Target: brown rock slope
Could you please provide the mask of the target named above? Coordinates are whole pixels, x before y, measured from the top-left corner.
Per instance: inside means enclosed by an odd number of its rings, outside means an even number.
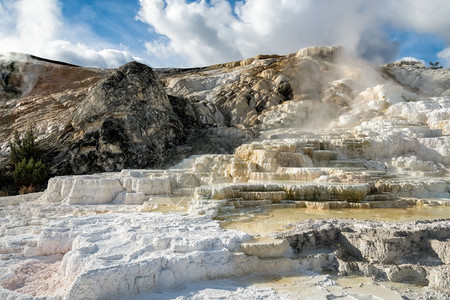
[[[9,80],[1,80],[3,91],[12,91],[16,93],[0,92],[0,152],[1,166],[5,167],[9,151],[7,142],[12,139],[14,131],[23,132],[29,129],[33,129],[38,138],[48,150],[49,142],[57,137],[64,129],[71,119],[76,106],[86,97],[89,88],[104,76],[111,71],[105,70],[83,68],[62,63],[42,61],[25,55],[13,56],[13,60],[0,59],[0,69],[3,79],[9,78]]]

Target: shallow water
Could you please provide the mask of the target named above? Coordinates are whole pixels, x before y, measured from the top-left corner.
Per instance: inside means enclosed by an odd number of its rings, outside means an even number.
[[[261,288],[272,288],[279,293],[282,298],[289,299],[341,299],[365,299],[363,300],[381,299],[402,300],[401,295],[392,287],[388,284],[375,282],[370,278],[358,276],[342,277],[316,274],[312,275],[300,274],[298,275],[274,277],[266,282],[256,283],[252,285]]]
[[[147,204],[169,205],[174,206],[187,207],[189,202],[192,200],[192,195],[152,195],[149,200]]]
[[[414,296],[408,299],[423,299],[423,297],[413,297],[425,294],[421,287],[412,285],[386,282],[377,282],[368,277],[355,276],[341,277],[323,274],[301,274],[283,274],[272,276],[250,276],[238,278],[217,280],[193,283],[159,293],[151,292],[123,298],[129,300],[196,299],[279,299],[324,300],[331,299],[354,300],[378,300],[382,299],[397,300],[405,299],[399,290],[408,290],[407,296]]]
[[[383,208],[361,209],[353,209],[349,208],[343,209],[328,209],[324,210],[301,208],[287,208],[270,210],[265,214],[256,216],[250,219],[238,221],[223,222],[222,228],[240,230],[252,235],[263,235],[275,232],[286,230],[285,225],[303,220],[314,219],[343,218],[351,218],[367,220],[390,221],[410,222],[411,221],[435,219],[450,218],[450,206],[416,206],[407,208]]]

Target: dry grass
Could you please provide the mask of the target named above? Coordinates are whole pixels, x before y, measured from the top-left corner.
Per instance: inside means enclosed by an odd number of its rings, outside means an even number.
[[[36,188],[32,185],[28,186],[21,186],[19,190],[19,193],[20,195],[27,194],[35,192]]]

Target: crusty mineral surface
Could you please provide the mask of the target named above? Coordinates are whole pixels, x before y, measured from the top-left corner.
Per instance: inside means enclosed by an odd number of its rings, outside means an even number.
[[[449,292],[449,267],[448,260],[450,242],[449,219],[434,221],[419,221],[411,223],[402,223],[371,221],[351,220],[347,219],[337,220],[314,220],[293,224],[291,230],[277,236],[287,240],[296,253],[300,255],[316,250],[325,249],[326,252],[333,248],[336,256],[335,266],[340,273],[346,275],[357,274],[397,282],[407,282],[428,285],[433,288]],[[439,272],[440,276],[436,276]]]

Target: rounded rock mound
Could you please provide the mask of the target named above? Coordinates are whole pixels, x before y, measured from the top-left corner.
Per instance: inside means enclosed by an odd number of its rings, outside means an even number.
[[[183,125],[174,112],[168,98],[159,80],[150,67],[136,62],[130,62],[114,71],[96,84],[74,112],[70,126],[70,152],[72,168],[78,174],[100,171],[116,171],[126,168],[139,168],[162,165],[165,159],[167,149],[177,144],[184,135]]]

